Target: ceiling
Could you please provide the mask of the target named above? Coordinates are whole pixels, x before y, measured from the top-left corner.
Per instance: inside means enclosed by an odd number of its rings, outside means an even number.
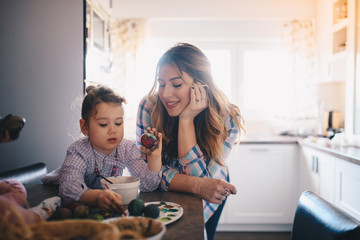
[[[122,18],[219,18],[256,19],[291,18],[311,18],[315,16],[317,0],[183,0],[181,1],[169,0],[108,0],[112,5],[112,16]]]

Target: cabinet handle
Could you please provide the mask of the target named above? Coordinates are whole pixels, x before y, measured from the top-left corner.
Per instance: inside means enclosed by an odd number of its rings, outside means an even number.
[[[318,157],[316,156],[312,156],[312,170],[314,173],[318,173]]]
[[[253,148],[249,149],[249,151],[256,152],[266,152],[270,151],[270,149],[264,148]]]

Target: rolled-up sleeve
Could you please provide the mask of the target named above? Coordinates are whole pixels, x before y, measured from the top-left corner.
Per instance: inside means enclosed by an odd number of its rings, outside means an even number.
[[[148,106],[148,102],[146,99],[146,97],[144,97],[141,101],[138,108],[137,118],[136,127],[136,144],[139,149],[142,144],[141,143],[141,138],[142,134],[144,134],[147,128],[147,127],[151,127],[151,122],[150,111]],[[141,157],[146,161],[147,161],[147,156],[145,153],[141,153]]]
[[[142,134],[146,131],[147,127],[151,127],[151,122],[150,111],[148,105],[148,100],[147,102],[146,98],[143,98],[140,103],[138,109],[136,127],[136,143],[138,147],[141,145],[141,138]]]
[[[223,151],[219,159],[224,166],[221,165],[215,161],[215,159],[206,158],[205,160],[202,152],[197,144],[189,151],[185,157],[179,159],[179,167],[175,168],[163,167],[163,174],[161,183],[162,189],[167,190],[168,187],[172,179],[176,173],[180,173],[200,177],[207,177],[228,180],[227,159],[232,147],[238,138],[239,129],[232,118],[228,117],[225,122],[225,124],[227,131],[227,137],[223,144]]]
[[[166,191],[168,187],[174,176],[178,173],[194,176],[203,177],[208,175],[206,164],[203,158],[203,154],[200,149],[198,145],[195,145],[188,153],[185,157],[179,159],[179,167],[177,168],[172,168],[165,166],[163,166],[163,174],[161,182],[161,185],[162,189]]]

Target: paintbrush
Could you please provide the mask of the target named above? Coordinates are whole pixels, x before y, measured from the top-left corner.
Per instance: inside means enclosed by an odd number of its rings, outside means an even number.
[[[108,182],[108,183],[113,184],[113,182],[112,182],[103,176],[99,174],[98,176],[102,178]]]
[[[119,207],[121,211],[124,216],[127,216],[126,212],[124,210],[120,205]],[[105,184],[105,187],[110,190],[107,184]],[[104,178],[105,180],[107,179],[105,178]],[[109,180],[109,182],[110,182],[110,181]]]

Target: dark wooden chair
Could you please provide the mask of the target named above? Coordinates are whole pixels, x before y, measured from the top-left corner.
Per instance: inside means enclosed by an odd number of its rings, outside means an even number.
[[[0,173],[0,180],[6,180],[13,179],[18,181],[24,184],[33,184],[42,183],[40,178],[47,174],[47,169],[46,164],[41,162],[20,168],[15,169],[7,171]]]
[[[360,221],[341,210],[314,193],[309,191],[302,192],[302,194],[298,202],[293,224],[291,236],[291,240],[360,240]]]

